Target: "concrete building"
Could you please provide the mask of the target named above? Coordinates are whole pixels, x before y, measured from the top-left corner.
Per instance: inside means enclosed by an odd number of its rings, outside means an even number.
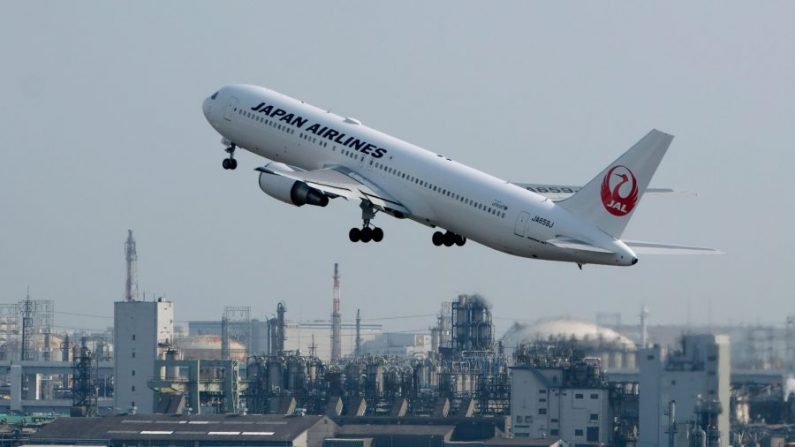
[[[686,335],[682,337],[680,349],[667,353],[658,345],[642,351],[638,360],[640,371],[639,447],[688,446],[688,437],[692,440],[694,436],[707,436],[706,445],[710,447],[729,447],[730,365],[730,347],[728,335]]]
[[[154,395],[146,383],[155,376],[155,362],[161,355],[163,348],[173,340],[173,328],[174,312],[173,303],[162,300],[156,301],[126,301],[116,302],[114,308],[114,344],[115,352],[114,361],[115,381],[114,412],[128,412],[132,408],[143,414],[153,413],[154,408]]]
[[[591,363],[586,362],[558,367],[517,366],[511,369],[511,412],[513,436],[517,438],[536,438],[559,437],[567,443],[575,445],[586,444],[610,444],[611,440],[612,416],[610,412],[609,390],[602,378],[599,363],[595,358]]]

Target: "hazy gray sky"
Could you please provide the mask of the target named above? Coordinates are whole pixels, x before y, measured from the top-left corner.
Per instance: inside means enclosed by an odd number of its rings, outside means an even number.
[[[432,313],[458,293],[483,293],[493,304],[499,325],[553,315],[593,318],[598,311],[619,312],[632,322],[644,303],[656,322],[704,322],[780,322],[795,309],[792,301],[793,205],[793,126],[795,115],[795,3],[789,2],[371,2],[4,2],[0,19],[0,83],[4,91],[0,109],[0,303],[21,300],[29,284],[34,298],[55,299],[58,325],[105,327],[109,319],[72,316],[68,313],[112,315],[112,302],[122,297],[124,277],[123,242],[130,227],[138,238],[140,289],[175,301],[178,320],[219,318],[224,305],[251,305],[257,317],[274,312],[277,300],[286,300],[290,319],[326,318],[331,311],[331,264],[340,261],[343,278],[343,312],[346,320],[361,306],[363,318]],[[264,161],[241,150],[238,171],[222,171],[220,138],[201,116],[201,101],[223,84],[256,83],[363,121],[371,126],[511,181],[584,183],[654,126],[677,136],[652,184],[700,193],[700,197],[646,197],[625,233],[627,238],[718,247],[726,256],[643,257],[634,268],[586,267],[516,258],[471,243],[462,248],[442,249],[432,246],[430,228],[380,215],[375,220],[387,233],[381,244],[350,244],[346,232],[360,220],[357,204],[335,201],[327,209],[290,207],[261,193],[253,169]],[[433,319],[379,320],[396,329],[423,329]]]

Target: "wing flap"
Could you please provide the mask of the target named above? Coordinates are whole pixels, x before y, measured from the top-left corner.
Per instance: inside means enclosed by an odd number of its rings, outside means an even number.
[[[682,245],[666,244],[651,242],[622,240],[630,248],[637,254],[652,255],[704,255],[725,254],[722,251],[711,248],[686,246]]]

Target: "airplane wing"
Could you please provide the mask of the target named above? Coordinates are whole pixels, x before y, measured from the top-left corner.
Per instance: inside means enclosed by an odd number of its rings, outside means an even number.
[[[633,241],[623,240],[624,243],[631,248],[636,254],[657,255],[688,255],[721,254],[725,253],[716,249],[700,247],[694,247],[678,245],[657,243],[653,242]]]
[[[271,163],[255,170],[281,176],[305,183],[311,187],[321,191],[333,198],[338,197],[343,197],[347,199],[356,199],[369,202],[379,209],[397,217],[412,215],[409,210],[385,191],[355,171],[342,167],[334,167],[308,171],[295,170],[280,163]]]
[[[562,185],[541,184],[512,182],[514,184],[528,190],[548,198],[549,199],[556,202],[561,201],[571,196],[582,188],[582,186]],[[668,188],[647,188],[645,193],[673,193],[675,190]]]

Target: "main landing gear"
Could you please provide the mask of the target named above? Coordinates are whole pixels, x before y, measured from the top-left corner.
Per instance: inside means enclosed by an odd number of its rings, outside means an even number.
[[[349,232],[349,239],[353,242],[358,242],[360,241],[366,243],[371,241],[378,242],[383,241],[384,234],[383,229],[376,227],[371,227],[370,222],[375,216],[376,211],[371,202],[362,202],[360,206],[362,210],[363,227],[361,229],[354,227]]]
[[[237,162],[234,158],[234,153],[236,146],[233,142],[225,150],[229,155],[229,157],[224,159],[222,163],[223,169],[228,170],[234,170],[237,166]]]
[[[443,245],[449,247],[453,245],[462,246],[466,243],[466,238],[462,236],[449,231],[444,233],[437,231],[432,235],[432,241],[435,246],[439,246]]]

